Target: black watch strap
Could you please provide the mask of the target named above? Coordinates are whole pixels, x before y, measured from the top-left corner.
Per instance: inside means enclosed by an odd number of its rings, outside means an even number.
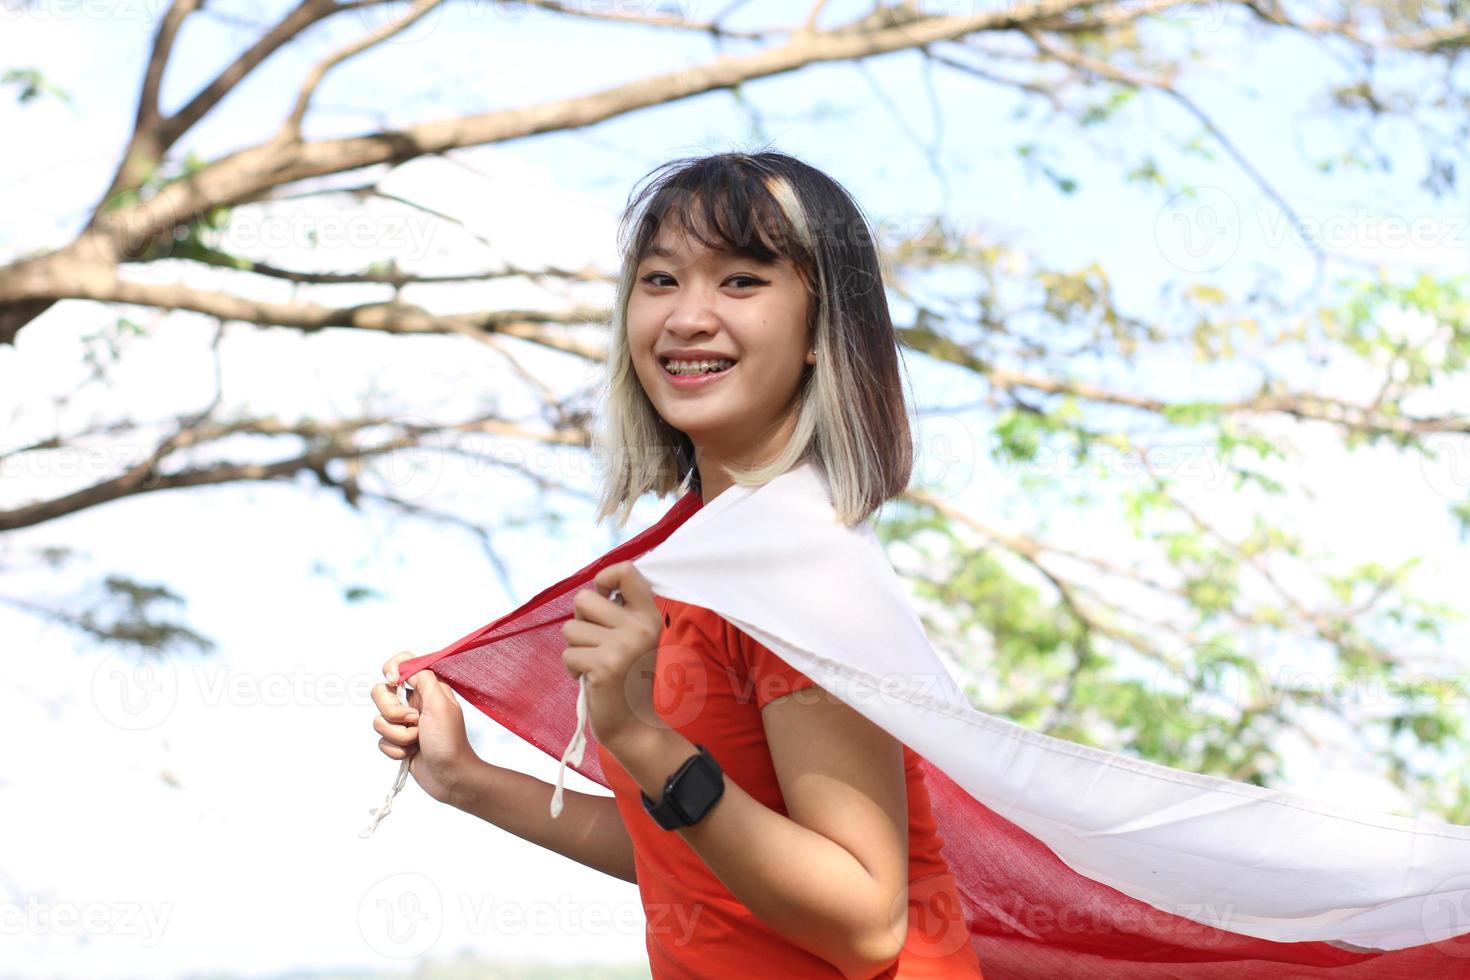
[[[660,801],[655,804],[644,791],[640,793],[644,808],[660,827],[670,830],[694,824],[704,817],[724,793],[724,781],[722,769],[703,745],[697,745],[698,752],[687,759],[667,780]]]

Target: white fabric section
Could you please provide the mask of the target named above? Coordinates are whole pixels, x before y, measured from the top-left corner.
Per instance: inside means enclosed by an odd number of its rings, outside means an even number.
[[[1275,941],[1328,941],[1387,951],[1433,942],[1470,931],[1470,899],[1470,827],[1351,809],[1239,782],[1183,771],[1043,735],[973,709],[939,658],[871,526],[845,529],[835,517],[823,472],[809,462],[756,489],[732,486],[698,511],[661,544],[633,562],[659,595],[714,610],[937,766],[979,801],[1042,841],[1075,871],[1160,909],[1228,931]]]

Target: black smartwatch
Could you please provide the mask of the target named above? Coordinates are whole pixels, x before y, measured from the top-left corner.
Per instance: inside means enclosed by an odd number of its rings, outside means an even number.
[[[662,829],[670,830],[698,823],[723,795],[724,782],[722,769],[703,745],[697,745],[698,753],[689,757],[666,782],[661,799],[656,805],[645,792],[640,792],[644,808]]]

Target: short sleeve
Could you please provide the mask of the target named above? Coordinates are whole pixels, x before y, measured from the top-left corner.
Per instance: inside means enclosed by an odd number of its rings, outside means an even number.
[[[751,686],[752,693],[759,708],[763,708],[772,701],[789,694],[818,686],[811,678],[788,664],[767,647],[732,625],[726,624],[732,636],[731,645],[744,669]]]

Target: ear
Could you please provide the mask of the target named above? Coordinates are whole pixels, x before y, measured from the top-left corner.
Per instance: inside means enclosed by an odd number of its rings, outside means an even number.
[[[807,364],[814,365],[816,361],[816,357],[814,348],[808,350],[808,353],[805,359]]]

